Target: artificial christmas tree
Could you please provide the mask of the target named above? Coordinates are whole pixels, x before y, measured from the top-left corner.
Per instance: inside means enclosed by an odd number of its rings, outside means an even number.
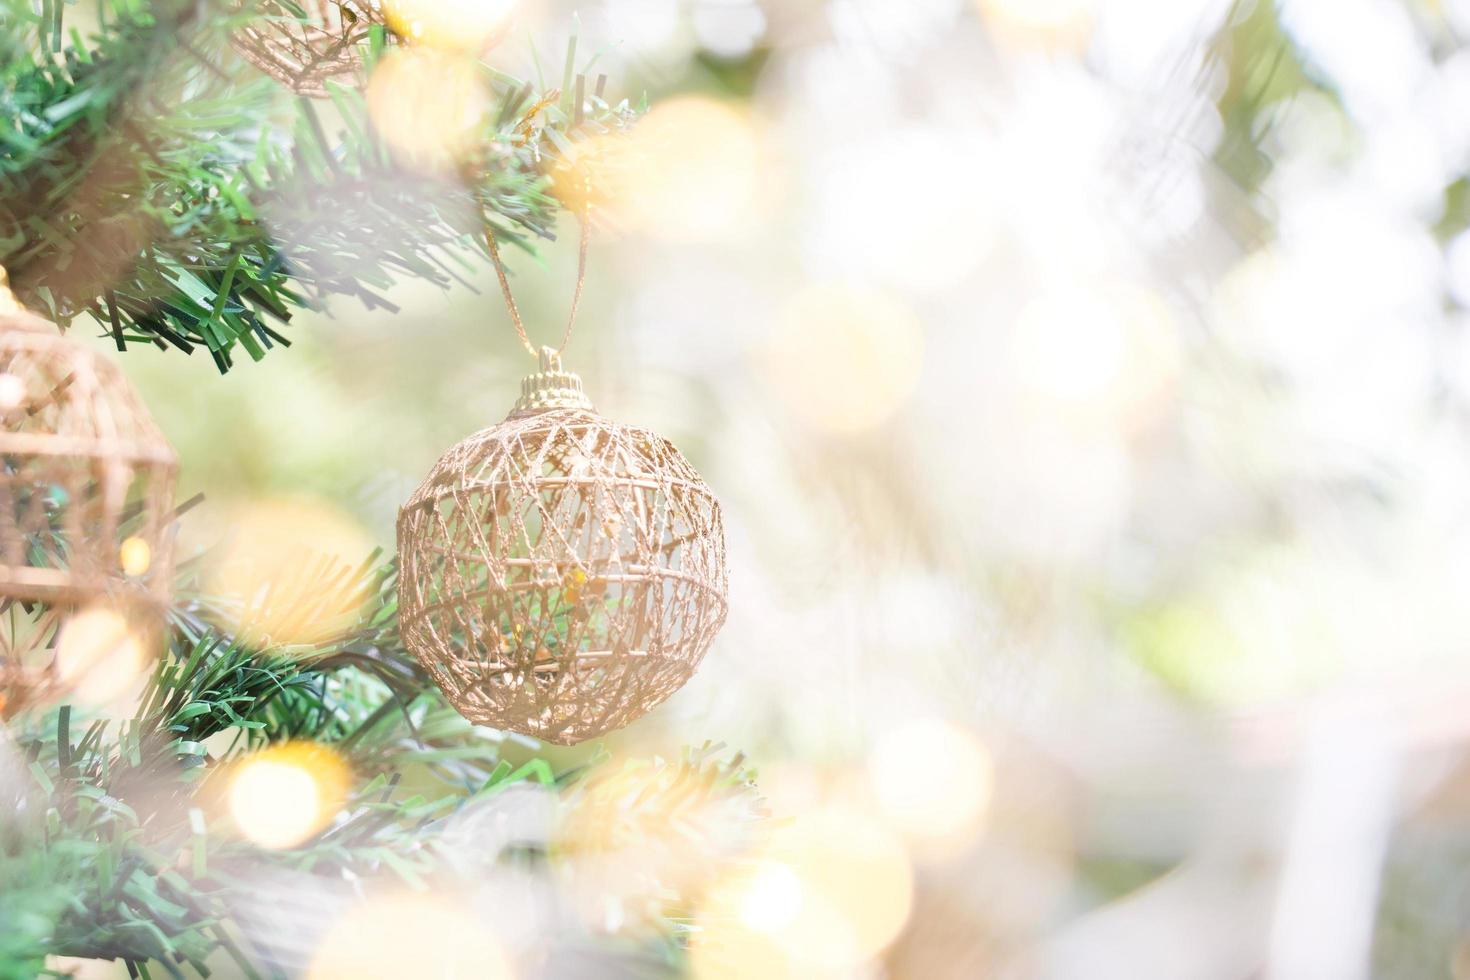
[[[639,813],[627,826],[667,827],[659,812],[727,814],[741,827],[682,826],[685,835],[711,834],[706,873],[714,875],[761,812],[748,772],[704,749],[630,799],[581,792],[596,757],[559,772],[529,742],[463,720],[403,646],[394,565],[324,568],[319,586],[347,597],[301,607],[357,610],[354,617],[313,640],[281,647],[240,608],[227,628],[197,556],[169,569],[163,497],[143,496],[113,526],[104,507],[95,564],[76,525],[57,527],[56,567],[69,576],[101,574],[159,597],[164,625],[154,634],[111,635],[63,609],[40,632],[28,626],[39,598],[4,592],[0,616],[27,650],[44,652],[59,629],[89,646],[82,669],[118,667],[113,648],[148,651],[131,706],[81,704],[59,689],[32,688],[0,709],[0,978],[36,975],[51,956],[123,960],[134,977],[225,969],[245,977],[318,975],[354,909],[412,888],[449,904],[502,877],[597,888],[598,875],[570,873],[576,862],[596,859],[596,846],[560,847],[561,828],[585,825],[585,799]],[[221,371],[286,344],[291,312],[346,295],[377,306],[381,289],[405,275],[447,284],[443,256],[468,247],[489,258],[485,224],[517,246],[552,236],[557,210],[545,176],[581,137],[622,129],[634,114],[626,104],[610,105],[577,78],[575,103],[479,66],[493,99],[475,125],[475,143],[452,171],[427,177],[402,170],[356,88],[324,79],[317,63],[264,78],[234,46],[265,31],[319,29],[314,9],[219,0],[102,0],[93,21],[73,23],[69,5],[9,2],[0,21],[0,260],[47,346],[73,343],[56,332],[98,324],[121,352],[139,343],[186,352],[205,348]],[[620,958],[676,962],[695,886],[674,880],[627,897],[644,927],[636,937],[599,947],[613,970]],[[586,944],[607,929],[558,912],[524,946],[495,953],[530,976],[563,944]],[[544,802],[542,827],[493,848],[472,829],[509,811],[519,791]],[[371,23],[328,52],[371,77],[386,36]],[[330,116],[290,91],[331,95]],[[37,392],[22,379],[0,384],[24,402]],[[624,896],[581,896],[604,911]],[[709,566],[710,588],[723,588],[723,566]],[[14,478],[24,461],[7,450],[6,473]],[[5,432],[19,433],[26,421],[11,410]],[[722,602],[691,628],[708,632]],[[625,852],[639,842],[624,832],[617,844]],[[425,971],[438,970],[425,938]],[[161,447],[160,473],[173,473]]]

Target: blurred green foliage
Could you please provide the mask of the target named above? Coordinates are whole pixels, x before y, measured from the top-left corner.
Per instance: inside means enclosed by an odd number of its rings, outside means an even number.
[[[324,110],[305,98],[280,99],[280,88],[244,65],[230,47],[231,34],[263,11],[222,2],[102,0],[91,36],[68,24],[65,3],[7,0],[0,21],[0,48],[13,54],[0,73],[0,259],[22,301],[63,324],[87,312],[108,328],[119,349],[136,340],[186,351],[204,346],[224,372],[237,346],[254,359],[287,339],[277,330],[299,308],[320,308],[332,294],[353,295],[371,307],[388,304],[381,291],[405,275],[447,286],[465,269],[464,247],[483,249],[483,221],[494,221],[500,238],[525,247],[531,237],[551,237],[558,202],[546,191],[545,169],[581,135],[620,127],[633,110],[588,92],[586,109],[551,103],[529,120],[521,112],[540,102],[530,86],[482,64],[478,67],[499,100],[486,107],[480,148],[453,173],[422,174],[400,166],[370,119],[360,90],[336,85]],[[368,69],[388,38],[375,27]]]

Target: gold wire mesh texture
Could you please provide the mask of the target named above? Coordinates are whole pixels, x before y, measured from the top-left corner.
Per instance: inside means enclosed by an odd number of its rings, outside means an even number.
[[[173,560],[170,530],[176,457],[123,374],[106,359],[59,333],[54,325],[14,307],[0,317],[0,555],[0,717],[19,709],[53,684],[50,661],[63,615],[94,601],[116,606],[119,616],[141,621],[161,608],[170,593]]]
[[[0,598],[47,603],[75,603],[112,595],[162,602],[168,597],[171,572],[171,544],[167,536],[177,459],[125,377],[109,361],[57,332],[55,327],[33,315],[17,312],[0,315],[0,463]]]
[[[357,72],[362,64],[361,44],[366,43],[372,25],[384,22],[380,0],[247,0],[256,4],[264,16],[255,23],[240,29],[233,38],[234,48],[255,66],[299,94],[315,98],[327,97],[325,84],[329,79]],[[308,15],[306,20],[294,17],[293,6]]]
[[[569,377],[555,363],[527,381],[519,407],[504,423],[481,431],[449,450],[403,507],[398,522],[402,638],[465,718],[565,745],[625,726],[666,699],[690,678],[726,617],[727,576],[721,508],[706,483],[670,442],[644,429],[614,423],[583,407],[531,408],[547,374],[562,386]]]

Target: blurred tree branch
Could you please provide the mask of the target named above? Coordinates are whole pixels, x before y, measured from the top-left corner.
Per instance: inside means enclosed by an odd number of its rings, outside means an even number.
[[[532,97],[531,87],[480,64],[478,69],[500,104],[487,107],[472,156],[458,171],[425,177],[401,166],[372,125],[362,92],[335,85],[323,111],[308,99],[281,100],[279,87],[244,64],[230,48],[230,35],[259,11],[214,0],[99,0],[100,22],[89,39],[63,22],[61,0],[47,0],[34,9],[24,0],[3,0],[0,47],[7,55],[0,82],[0,259],[24,303],[65,325],[89,312],[110,331],[120,350],[135,340],[187,351],[202,345],[226,371],[237,346],[256,359],[285,338],[279,330],[297,308],[319,308],[333,295],[354,295],[371,307],[385,303],[378,292],[406,274],[448,285],[462,248],[482,249],[480,223],[489,216],[501,238],[527,248],[532,238],[551,238],[559,204],[546,190],[546,166],[581,135],[623,126],[632,111],[590,94],[580,112]],[[364,56],[370,72],[387,40],[379,26]],[[324,118],[329,111],[341,125],[331,135]]]
[[[704,873],[742,858],[766,819],[766,808],[738,754],[727,761],[715,745],[685,751],[680,762],[628,762],[611,769],[604,754],[558,774],[541,758],[516,766],[501,755],[505,736],[462,719],[398,643],[394,569],[372,560],[355,569],[337,565],[327,577],[332,597],[361,603],[357,620],[332,639],[288,648],[255,649],[215,622],[229,600],[202,590],[197,561],[182,569],[165,653],[148,680],[132,719],[81,721],[69,707],[24,714],[0,732],[0,976],[35,976],[46,954],[125,960],[136,977],[152,962],[177,977],[186,964],[205,976],[212,956],[228,955],[245,976],[284,975],[290,965],[277,962],[276,937],[251,933],[247,914],[262,877],[281,876],[308,890],[384,876],[413,888],[472,868],[480,880],[505,861],[574,861],[582,850],[661,854],[673,829],[702,856]],[[271,744],[311,743],[347,763],[354,782],[335,822],[295,848],[264,850],[231,831],[223,802],[234,763]],[[568,826],[599,831],[553,853],[462,854],[440,839],[452,816],[515,785],[534,781],[558,796]],[[677,958],[692,893],[681,879],[665,882],[655,903],[644,892],[627,896],[661,959]]]

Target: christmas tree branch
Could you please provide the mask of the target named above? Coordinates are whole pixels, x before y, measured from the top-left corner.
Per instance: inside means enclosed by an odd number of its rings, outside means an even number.
[[[241,63],[228,42],[251,14],[208,0],[101,1],[104,23],[86,45],[73,30],[63,39],[52,16],[16,10],[0,25],[0,46],[13,53],[0,88],[0,132],[0,259],[23,302],[65,325],[84,313],[96,317],[121,348],[138,341],[184,350],[205,347],[222,371],[230,368],[237,347],[256,359],[287,338],[279,330],[299,308],[320,308],[334,295],[354,296],[370,307],[387,304],[380,293],[406,275],[449,285],[465,248],[485,252],[481,234],[487,214],[502,239],[528,248],[531,239],[552,237],[558,203],[547,191],[545,171],[580,136],[624,125],[632,111],[589,94],[582,108],[568,109],[482,64],[478,70],[499,101],[487,110],[473,164],[429,177],[403,167],[373,125],[363,93],[343,86],[331,89],[335,132],[313,102],[296,97],[282,105],[278,88]]]
[[[293,971],[290,955],[251,922],[263,880],[288,880],[292,889],[326,888],[387,875],[413,887],[468,872],[465,861],[484,864],[475,876],[491,873],[499,855],[464,855],[440,840],[457,815],[519,784],[534,783],[557,795],[570,833],[554,835],[534,859],[569,865],[601,851],[648,853],[644,874],[655,880],[671,871],[662,852],[671,840],[692,849],[693,863],[708,872],[739,856],[728,849],[731,838],[753,841],[766,812],[738,756],[727,762],[714,745],[686,751],[678,761],[626,760],[617,768],[600,759],[559,774],[540,758],[515,767],[501,753],[507,735],[473,725],[454,712],[398,643],[394,569],[370,562],[317,577],[332,584],[326,602],[354,601],[358,611],[334,636],[286,648],[256,649],[242,639],[252,624],[236,621],[237,633],[219,624],[240,613],[239,603],[208,593],[198,562],[184,565],[169,618],[168,643],[129,720],[81,722],[69,706],[13,720],[10,744],[0,747],[0,976],[35,974],[44,954],[124,959],[141,974],[149,963],[175,977],[186,967],[203,974],[219,955],[233,958],[244,976],[282,976]],[[313,745],[345,762],[354,782],[331,826],[293,848],[265,851],[234,832],[224,801],[235,765],[270,744]],[[677,947],[693,895],[662,884],[653,892],[630,897],[629,920],[653,925],[648,935]],[[278,603],[262,612],[278,627],[298,610]],[[319,609],[319,599],[300,603],[300,610]]]

